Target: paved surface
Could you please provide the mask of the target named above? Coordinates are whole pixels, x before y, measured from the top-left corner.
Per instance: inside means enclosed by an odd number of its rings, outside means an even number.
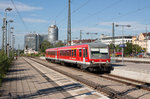
[[[141,81],[148,82],[150,83],[150,64],[146,63],[138,63],[128,62],[124,62],[124,65],[122,65],[122,62],[116,62],[118,63],[114,63],[116,64],[112,66],[114,66],[114,70],[110,73],[112,74],[121,76],[137,80]]]
[[[130,62],[124,62],[124,65],[122,65],[122,62],[113,63],[114,70],[110,72],[112,73],[111,74],[115,75],[129,78],[137,80],[146,82],[150,83],[150,63],[138,63],[141,61],[150,61],[150,58],[124,58],[125,61],[125,59],[128,60],[135,60],[140,61],[136,63]],[[45,57],[40,57],[41,59],[45,59]],[[117,59],[122,59],[120,58],[119,58]]]
[[[28,59],[25,60],[29,62],[29,64],[26,62],[25,62],[23,58],[19,58],[18,60],[14,62],[14,64],[10,69],[0,89],[0,93],[1,95],[0,99],[24,98],[31,99],[35,98],[44,99],[76,99],[74,98],[83,99],[108,99],[108,98],[90,88],[79,83],[61,74],[39,64],[32,61]]]
[[[150,99],[150,92],[148,91],[136,88],[129,85],[125,85],[121,83],[116,82],[111,80],[105,79],[95,75],[87,74],[89,73],[78,71],[80,70],[73,69],[69,66],[63,66],[56,64],[44,61],[41,60],[40,62],[47,65],[48,66],[59,69],[65,71],[66,71],[71,74],[81,77],[85,79],[88,79],[90,81],[95,82],[99,84],[108,88],[110,88],[114,90],[119,92],[120,94],[127,95],[131,96],[137,99]],[[132,67],[132,64],[127,66],[125,66],[119,65],[122,63],[118,63],[118,64],[113,67],[115,67],[114,71],[111,72],[117,73],[118,71],[118,74],[123,74],[123,76],[126,75],[129,77],[133,75],[135,74],[133,73],[134,74],[129,74],[129,75],[128,74],[127,71],[130,72],[126,69]],[[134,68],[133,66],[133,71],[135,67],[136,69],[136,64]],[[137,69],[138,71],[138,68]]]

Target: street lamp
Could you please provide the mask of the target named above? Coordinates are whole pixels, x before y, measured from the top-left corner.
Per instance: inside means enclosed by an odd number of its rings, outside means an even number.
[[[2,37],[2,49],[3,51],[5,46],[4,45],[5,40],[4,42],[4,39],[5,35],[4,34],[5,30],[5,26],[2,26],[2,32],[3,30]]]
[[[10,23],[15,22],[13,20],[9,20],[8,23],[8,42],[7,46],[8,44],[7,49],[7,55],[9,58],[10,51],[10,47],[11,43],[9,42],[11,41],[10,38],[10,34],[11,36],[10,31],[11,31],[10,28]]]
[[[6,11],[11,11],[13,9],[9,7],[4,10]]]
[[[10,44],[9,42],[10,46],[11,49],[12,45],[11,43],[13,42],[11,42],[12,40],[13,31],[14,27],[11,27],[10,30],[11,30],[10,35]]]
[[[4,28],[3,33],[3,42],[2,43],[4,44],[2,44],[4,47],[5,53],[7,53],[7,11],[11,11],[13,9],[9,7],[5,9],[5,15],[3,19],[3,24]]]
[[[15,35],[12,35],[12,55],[14,58],[14,49],[15,39]]]
[[[10,29],[10,23],[15,22],[13,20],[9,20],[8,23],[8,44],[11,45],[10,40],[11,39],[10,36],[11,29],[15,29],[12,27]]]
[[[124,42],[123,37],[124,27],[131,27],[131,25],[118,25],[118,24],[114,26],[118,27],[121,26],[122,28],[122,47],[121,45],[122,49],[122,64],[124,64],[124,49],[125,45],[123,44]]]
[[[12,48],[12,38],[13,32],[10,32],[10,48]]]

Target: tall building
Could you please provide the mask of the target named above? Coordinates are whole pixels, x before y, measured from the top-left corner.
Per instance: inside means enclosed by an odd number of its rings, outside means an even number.
[[[48,35],[46,34],[40,34],[40,42],[42,42],[46,40],[48,40]]]
[[[51,43],[55,43],[58,39],[58,27],[55,25],[51,25],[48,29],[48,41]]]
[[[24,38],[25,44],[24,45],[25,49],[31,49],[37,51],[39,50],[39,42],[40,44],[39,39],[39,35],[37,34],[27,34],[27,36],[26,34]]]

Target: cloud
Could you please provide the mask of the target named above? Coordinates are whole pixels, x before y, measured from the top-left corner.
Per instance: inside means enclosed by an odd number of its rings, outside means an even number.
[[[24,21],[30,23],[47,23],[48,21],[47,20],[39,19],[27,18],[23,18]]]
[[[44,8],[31,6],[21,3],[22,2],[15,2],[16,8],[20,11],[30,11],[37,10],[41,10]],[[3,10],[7,8],[7,7],[11,7],[11,8],[15,9],[12,3],[7,1],[0,1],[0,10]]]
[[[36,17],[34,16],[40,16],[36,14],[31,14],[30,16]]]

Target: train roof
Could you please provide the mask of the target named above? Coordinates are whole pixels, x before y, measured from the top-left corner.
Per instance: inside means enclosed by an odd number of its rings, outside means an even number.
[[[87,45],[91,47],[105,47],[109,46],[99,41],[94,41],[96,42],[86,43],[78,44],[69,46],[57,47],[60,48],[70,47],[70,48],[74,46],[83,46],[81,45],[86,46],[87,46]],[[53,50],[56,50],[58,48],[50,48],[48,49],[46,49],[46,51],[50,49]]]
[[[89,45],[91,47],[105,47],[109,46],[99,41],[94,41],[96,42],[87,43],[83,43]],[[82,44],[81,43],[81,45],[82,45]]]

